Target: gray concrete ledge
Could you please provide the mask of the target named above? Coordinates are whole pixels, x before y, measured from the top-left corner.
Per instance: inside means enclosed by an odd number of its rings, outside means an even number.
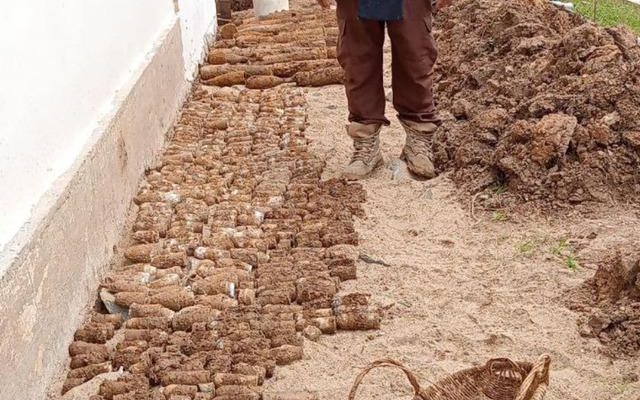
[[[113,254],[114,247],[119,241],[128,211],[144,170],[159,153],[189,88],[185,75],[179,22],[176,18],[171,22],[142,67],[121,94],[112,111],[93,134],[88,145],[69,171],[59,179],[37,206],[31,221],[6,248],[11,249],[0,256],[0,314],[0,395],[0,399],[23,400],[43,399],[50,384],[65,367],[68,346],[90,303],[95,295],[95,289]]]

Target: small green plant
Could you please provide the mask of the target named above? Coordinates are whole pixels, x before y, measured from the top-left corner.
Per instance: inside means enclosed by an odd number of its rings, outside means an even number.
[[[562,237],[558,242],[552,249],[552,253],[557,256],[561,256],[567,247],[568,243],[568,239],[564,237]]]
[[[495,195],[499,196],[503,194],[507,191],[507,187],[503,184],[497,184],[499,185],[495,186],[493,190]]]
[[[573,272],[574,272],[578,269],[579,265],[576,259],[573,254],[569,254],[566,258],[565,260],[565,264],[568,269]]]
[[[579,267],[579,263],[578,263],[574,253],[574,250],[566,237],[561,237],[558,241],[551,249],[551,253],[562,260],[566,268],[573,272],[575,272]]]
[[[536,245],[533,241],[529,240],[522,243],[518,244],[517,249],[519,253],[524,254],[528,254],[532,252],[535,249]]]
[[[495,212],[494,212],[492,216],[492,220],[496,222],[501,222],[507,220],[507,216],[503,212],[497,211]]]

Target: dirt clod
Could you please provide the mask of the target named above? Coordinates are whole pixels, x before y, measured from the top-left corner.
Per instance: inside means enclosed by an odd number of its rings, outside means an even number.
[[[598,338],[605,347],[607,354],[613,357],[631,356],[640,353],[640,258],[637,253],[619,253],[601,262],[593,278],[589,279],[579,288],[570,293],[569,308],[582,313],[578,321],[579,329],[582,336]]]

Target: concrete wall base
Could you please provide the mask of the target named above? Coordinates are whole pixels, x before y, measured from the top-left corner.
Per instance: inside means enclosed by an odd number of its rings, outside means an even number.
[[[67,356],[67,349],[76,328],[83,320],[87,307],[95,297],[95,288],[109,263],[120,237],[131,202],[145,169],[159,153],[189,89],[185,76],[180,26],[176,17],[149,56],[147,62],[114,107],[112,114],[93,135],[90,143],[69,172],[58,180],[52,189],[38,205],[33,219],[12,243],[13,253],[0,254],[0,266],[6,271],[0,279],[0,330],[3,334],[0,345],[0,399],[33,400],[45,398],[47,388],[63,369]]]

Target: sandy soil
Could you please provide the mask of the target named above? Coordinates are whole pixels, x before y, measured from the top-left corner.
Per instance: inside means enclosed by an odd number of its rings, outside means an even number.
[[[592,210],[581,217],[563,214],[544,217],[531,214],[512,215],[475,210],[473,219],[467,201],[461,202],[453,184],[447,176],[424,182],[413,181],[404,173],[397,158],[405,137],[389,106],[389,118],[395,122],[383,132],[383,148],[387,158],[385,166],[364,182],[368,198],[365,208],[368,218],[357,223],[361,239],[361,252],[385,260],[390,266],[359,262],[359,279],[344,284],[344,291],[373,292],[372,300],[386,310],[382,329],[376,332],[344,333],[305,343],[305,360],[277,370],[276,376],[266,383],[265,391],[310,390],[319,392],[322,399],[345,399],[355,376],[368,362],[385,357],[397,359],[417,372],[425,385],[448,374],[500,356],[532,361],[544,352],[552,356],[551,390],[546,399],[640,400],[640,364],[637,359],[613,360],[601,354],[601,345],[597,340],[581,338],[576,327],[577,315],[565,308],[565,293],[593,275],[598,260],[620,245],[628,246],[640,227],[639,212],[621,205]],[[335,176],[350,157],[350,142],[344,131],[346,103],[342,86],[309,90],[310,133],[315,150],[327,159],[326,177]],[[405,378],[397,371],[372,372],[361,390],[359,399],[394,399],[411,397]],[[579,266],[574,272],[568,267],[571,256],[578,260]]]

